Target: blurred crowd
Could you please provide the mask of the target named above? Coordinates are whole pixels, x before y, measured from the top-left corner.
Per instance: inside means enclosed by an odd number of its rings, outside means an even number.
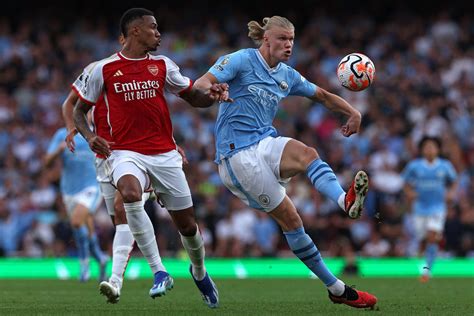
[[[285,15],[296,24],[296,38],[293,56],[289,63],[309,80],[345,98],[364,114],[360,134],[345,138],[339,133],[343,118],[306,99],[293,97],[284,100],[274,122],[280,134],[300,140],[318,149],[319,154],[333,168],[344,188],[348,187],[355,171],[359,169],[367,170],[371,179],[365,212],[361,220],[351,220],[333,203],[316,192],[305,175],[297,176],[287,185],[287,191],[303,218],[307,232],[326,256],[344,256],[350,260],[360,256],[417,256],[413,241],[413,222],[402,189],[401,171],[409,160],[417,156],[417,143],[423,135],[438,135],[443,141],[443,155],[452,161],[459,175],[459,184],[455,202],[449,205],[442,248],[442,256],[474,256],[474,63],[474,17],[471,13],[439,11],[422,17],[397,11],[380,18],[362,14],[346,15],[342,18],[319,9],[305,11],[305,20],[300,19],[297,10]],[[55,131],[64,125],[61,114],[61,105],[70,90],[70,84],[89,62],[106,57],[119,50],[118,37],[118,20],[121,15],[65,18],[45,13],[22,18],[0,17],[0,256],[25,256],[29,257],[74,256],[76,251],[67,217],[58,189],[61,164],[47,169],[41,164],[47,145]],[[268,216],[250,209],[232,195],[221,183],[213,160],[215,154],[213,132],[218,107],[195,109],[176,96],[168,95],[176,142],[185,150],[190,164],[184,167],[193,195],[197,217],[207,246],[206,251],[209,257],[292,256],[280,230]],[[180,10],[163,7],[155,11],[163,40],[157,53],[168,56],[178,64],[183,74],[194,80],[206,72],[219,55],[254,45],[247,36],[247,22],[256,17],[237,10],[191,17]],[[362,52],[373,60],[377,71],[374,85],[363,92],[350,92],[339,85],[334,71],[341,58],[350,52]],[[178,234],[167,212],[155,202],[147,202],[146,209],[154,223],[162,256],[180,256],[182,252]],[[103,204],[96,216],[96,226],[103,249],[111,250],[113,227]]]

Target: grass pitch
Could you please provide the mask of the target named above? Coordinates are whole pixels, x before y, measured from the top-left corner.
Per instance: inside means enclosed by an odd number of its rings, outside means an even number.
[[[358,310],[346,306],[333,304],[328,300],[326,290],[318,280],[304,279],[216,279],[220,294],[220,307],[212,311],[202,301],[194,283],[189,279],[175,279],[175,288],[164,297],[153,300],[148,295],[148,291],[152,284],[152,280],[126,280],[119,303],[114,305],[105,303],[105,298],[99,294],[97,282],[92,281],[82,284],[77,281],[41,280],[0,280],[0,315],[273,315],[351,315],[355,314],[382,315],[474,315],[474,278],[434,279],[423,285],[416,279],[400,278],[396,279],[382,278],[347,278],[341,278],[349,285],[355,284],[359,289],[368,290],[376,295],[379,301],[375,310]]]

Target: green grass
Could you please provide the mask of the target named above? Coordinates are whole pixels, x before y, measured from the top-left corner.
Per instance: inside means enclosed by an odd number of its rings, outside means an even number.
[[[350,285],[355,284],[358,288],[372,292],[378,296],[379,302],[375,310],[356,310],[345,306],[332,304],[328,299],[326,290],[318,280],[304,279],[247,279],[243,280],[225,279],[215,280],[219,288],[221,306],[215,310],[208,309],[201,300],[197,290],[190,279],[175,279],[175,288],[164,297],[153,300],[147,296],[151,284],[151,280],[126,280],[120,301],[117,305],[106,304],[104,298],[98,294],[98,284],[93,281],[83,284],[77,281],[41,280],[0,280],[0,315],[170,315],[350,315],[357,314],[384,315],[474,315],[474,278],[434,279],[426,284],[419,283],[417,279],[400,278],[396,279],[382,278],[342,278]]]

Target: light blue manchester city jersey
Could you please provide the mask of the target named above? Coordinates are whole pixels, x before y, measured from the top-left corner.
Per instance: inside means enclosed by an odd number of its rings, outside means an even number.
[[[415,214],[424,216],[438,214],[446,211],[445,195],[447,186],[456,180],[456,172],[450,161],[441,158],[437,159],[431,164],[425,159],[420,158],[411,161],[403,171],[402,176],[405,182],[413,187],[417,195],[416,199],[413,206],[413,210]]]
[[[277,136],[277,130],[271,125],[277,112],[280,100],[289,95],[294,95],[310,97],[316,93],[316,85],[309,82],[294,69],[284,63],[280,63],[274,68],[270,68],[263,58],[258,49],[244,49],[222,57],[210,68],[209,72],[215,76],[219,82],[229,84],[229,96],[234,99],[234,103],[221,103],[219,110],[215,131],[216,139],[216,162],[218,163],[222,158],[230,156],[242,149],[257,143],[262,139],[268,136]]]
[[[60,182],[60,189],[63,194],[71,195],[77,193],[90,186],[98,186],[98,183],[96,179],[96,171],[94,163],[95,157],[87,142],[82,136],[78,134],[74,138],[76,146],[75,147],[75,152],[73,153],[66,149],[60,154],[63,164]],[[56,150],[65,139],[67,132],[66,128],[60,128],[55,133],[49,145],[47,152],[50,154]]]

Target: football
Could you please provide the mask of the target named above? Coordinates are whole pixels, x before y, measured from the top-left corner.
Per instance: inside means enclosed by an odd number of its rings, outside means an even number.
[[[375,67],[373,62],[368,57],[363,54],[359,53],[351,53],[342,58],[338,65],[337,70],[337,76],[342,86],[352,91],[361,91],[369,87],[373,83],[375,76]]]

